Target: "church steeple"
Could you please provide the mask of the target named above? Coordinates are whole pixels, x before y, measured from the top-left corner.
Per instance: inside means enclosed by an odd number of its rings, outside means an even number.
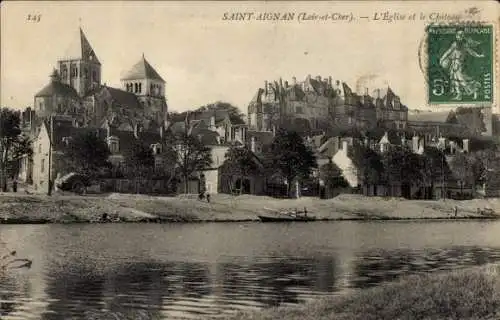
[[[122,85],[124,90],[131,92],[138,96],[139,100],[155,120],[157,124],[161,124],[165,121],[167,113],[167,107],[165,95],[165,81],[151,65],[146,59],[144,53],[142,53],[142,57],[121,79]]]
[[[82,29],[80,27],[79,32],[63,57],[58,61],[60,78],[62,82],[71,86],[77,91],[79,96],[83,97],[91,90],[100,86],[101,78],[101,64],[95,53],[95,52]]]
[[[164,91],[165,81],[145,58],[144,52],[142,53],[142,57],[121,79],[123,86],[126,91],[132,92],[140,96],[152,96],[159,97],[164,96]]]

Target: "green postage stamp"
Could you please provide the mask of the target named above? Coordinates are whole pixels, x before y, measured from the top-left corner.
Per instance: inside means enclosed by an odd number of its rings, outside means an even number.
[[[428,83],[428,95],[430,104],[489,103],[493,102],[494,76],[493,72],[494,64],[494,43],[493,27],[489,25],[461,25],[452,26],[436,25],[427,27],[427,43],[428,65],[427,71]]]

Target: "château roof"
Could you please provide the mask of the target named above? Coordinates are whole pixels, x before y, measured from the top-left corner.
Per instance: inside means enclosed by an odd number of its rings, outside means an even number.
[[[143,55],[140,61],[133,66],[129,71],[125,73],[121,80],[133,80],[148,79],[159,80],[165,83],[165,81],[150,64]]]
[[[77,36],[69,46],[61,60],[83,60],[92,61],[100,65],[100,63],[93,49],[85,35],[82,29],[80,27],[79,32],[79,36]]]

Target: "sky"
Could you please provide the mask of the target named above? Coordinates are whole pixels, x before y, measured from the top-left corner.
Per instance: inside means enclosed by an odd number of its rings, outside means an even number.
[[[498,21],[499,8],[494,1],[422,2],[259,2],[176,2],[172,1],[140,2],[127,1],[55,2],[3,1],[1,7],[1,106],[20,108],[32,105],[34,95],[49,82],[49,75],[82,28],[102,65],[102,82],[121,89],[120,76],[141,59],[142,54],[166,81],[166,96],[170,110],[183,111],[218,101],[230,102],[246,112],[248,103],[266,80],[290,81],[294,75],[299,82],[309,75],[327,77],[346,82],[354,90],[373,89],[389,85],[410,109],[427,109],[425,75],[419,66],[419,46],[425,35],[425,27],[430,20],[403,21],[373,20],[376,13],[380,18],[385,12],[405,14],[456,14],[474,6],[480,8],[479,17],[484,20]],[[295,13],[292,21],[223,21],[224,14],[252,12],[254,17],[261,13]],[[354,17],[353,21],[298,21],[301,12],[320,15],[339,13]],[[39,21],[28,21],[28,15],[40,17]]]

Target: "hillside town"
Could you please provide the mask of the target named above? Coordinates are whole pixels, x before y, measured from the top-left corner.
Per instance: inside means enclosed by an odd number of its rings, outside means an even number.
[[[81,28],[74,43],[62,58],[57,61],[46,86],[34,94],[33,105],[19,112],[2,108],[2,122],[12,112],[18,120],[19,138],[2,159],[2,189],[16,191],[18,183],[28,186],[26,192],[51,194],[62,189],[72,192],[101,192],[155,194],[198,194],[201,198],[215,193],[265,195],[277,197],[308,197],[331,198],[341,193],[355,193],[370,196],[388,196],[412,199],[469,199],[479,197],[500,196],[500,143],[500,120],[490,106],[479,107],[465,106],[444,112],[417,111],[417,106],[407,106],[402,98],[390,87],[354,92],[348,84],[331,76],[305,76],[303,80],[265,80],[248,103],[247,115],[227,102],[213,102],[194,110],[180,113],[169,110],[165,88],[166,82],[143,53],[134,66],[125,67],[120,89],[109,86],[101,79],[102,66],[94,49]],[[68,175],[79,176],[66,186],[62,182]]]

